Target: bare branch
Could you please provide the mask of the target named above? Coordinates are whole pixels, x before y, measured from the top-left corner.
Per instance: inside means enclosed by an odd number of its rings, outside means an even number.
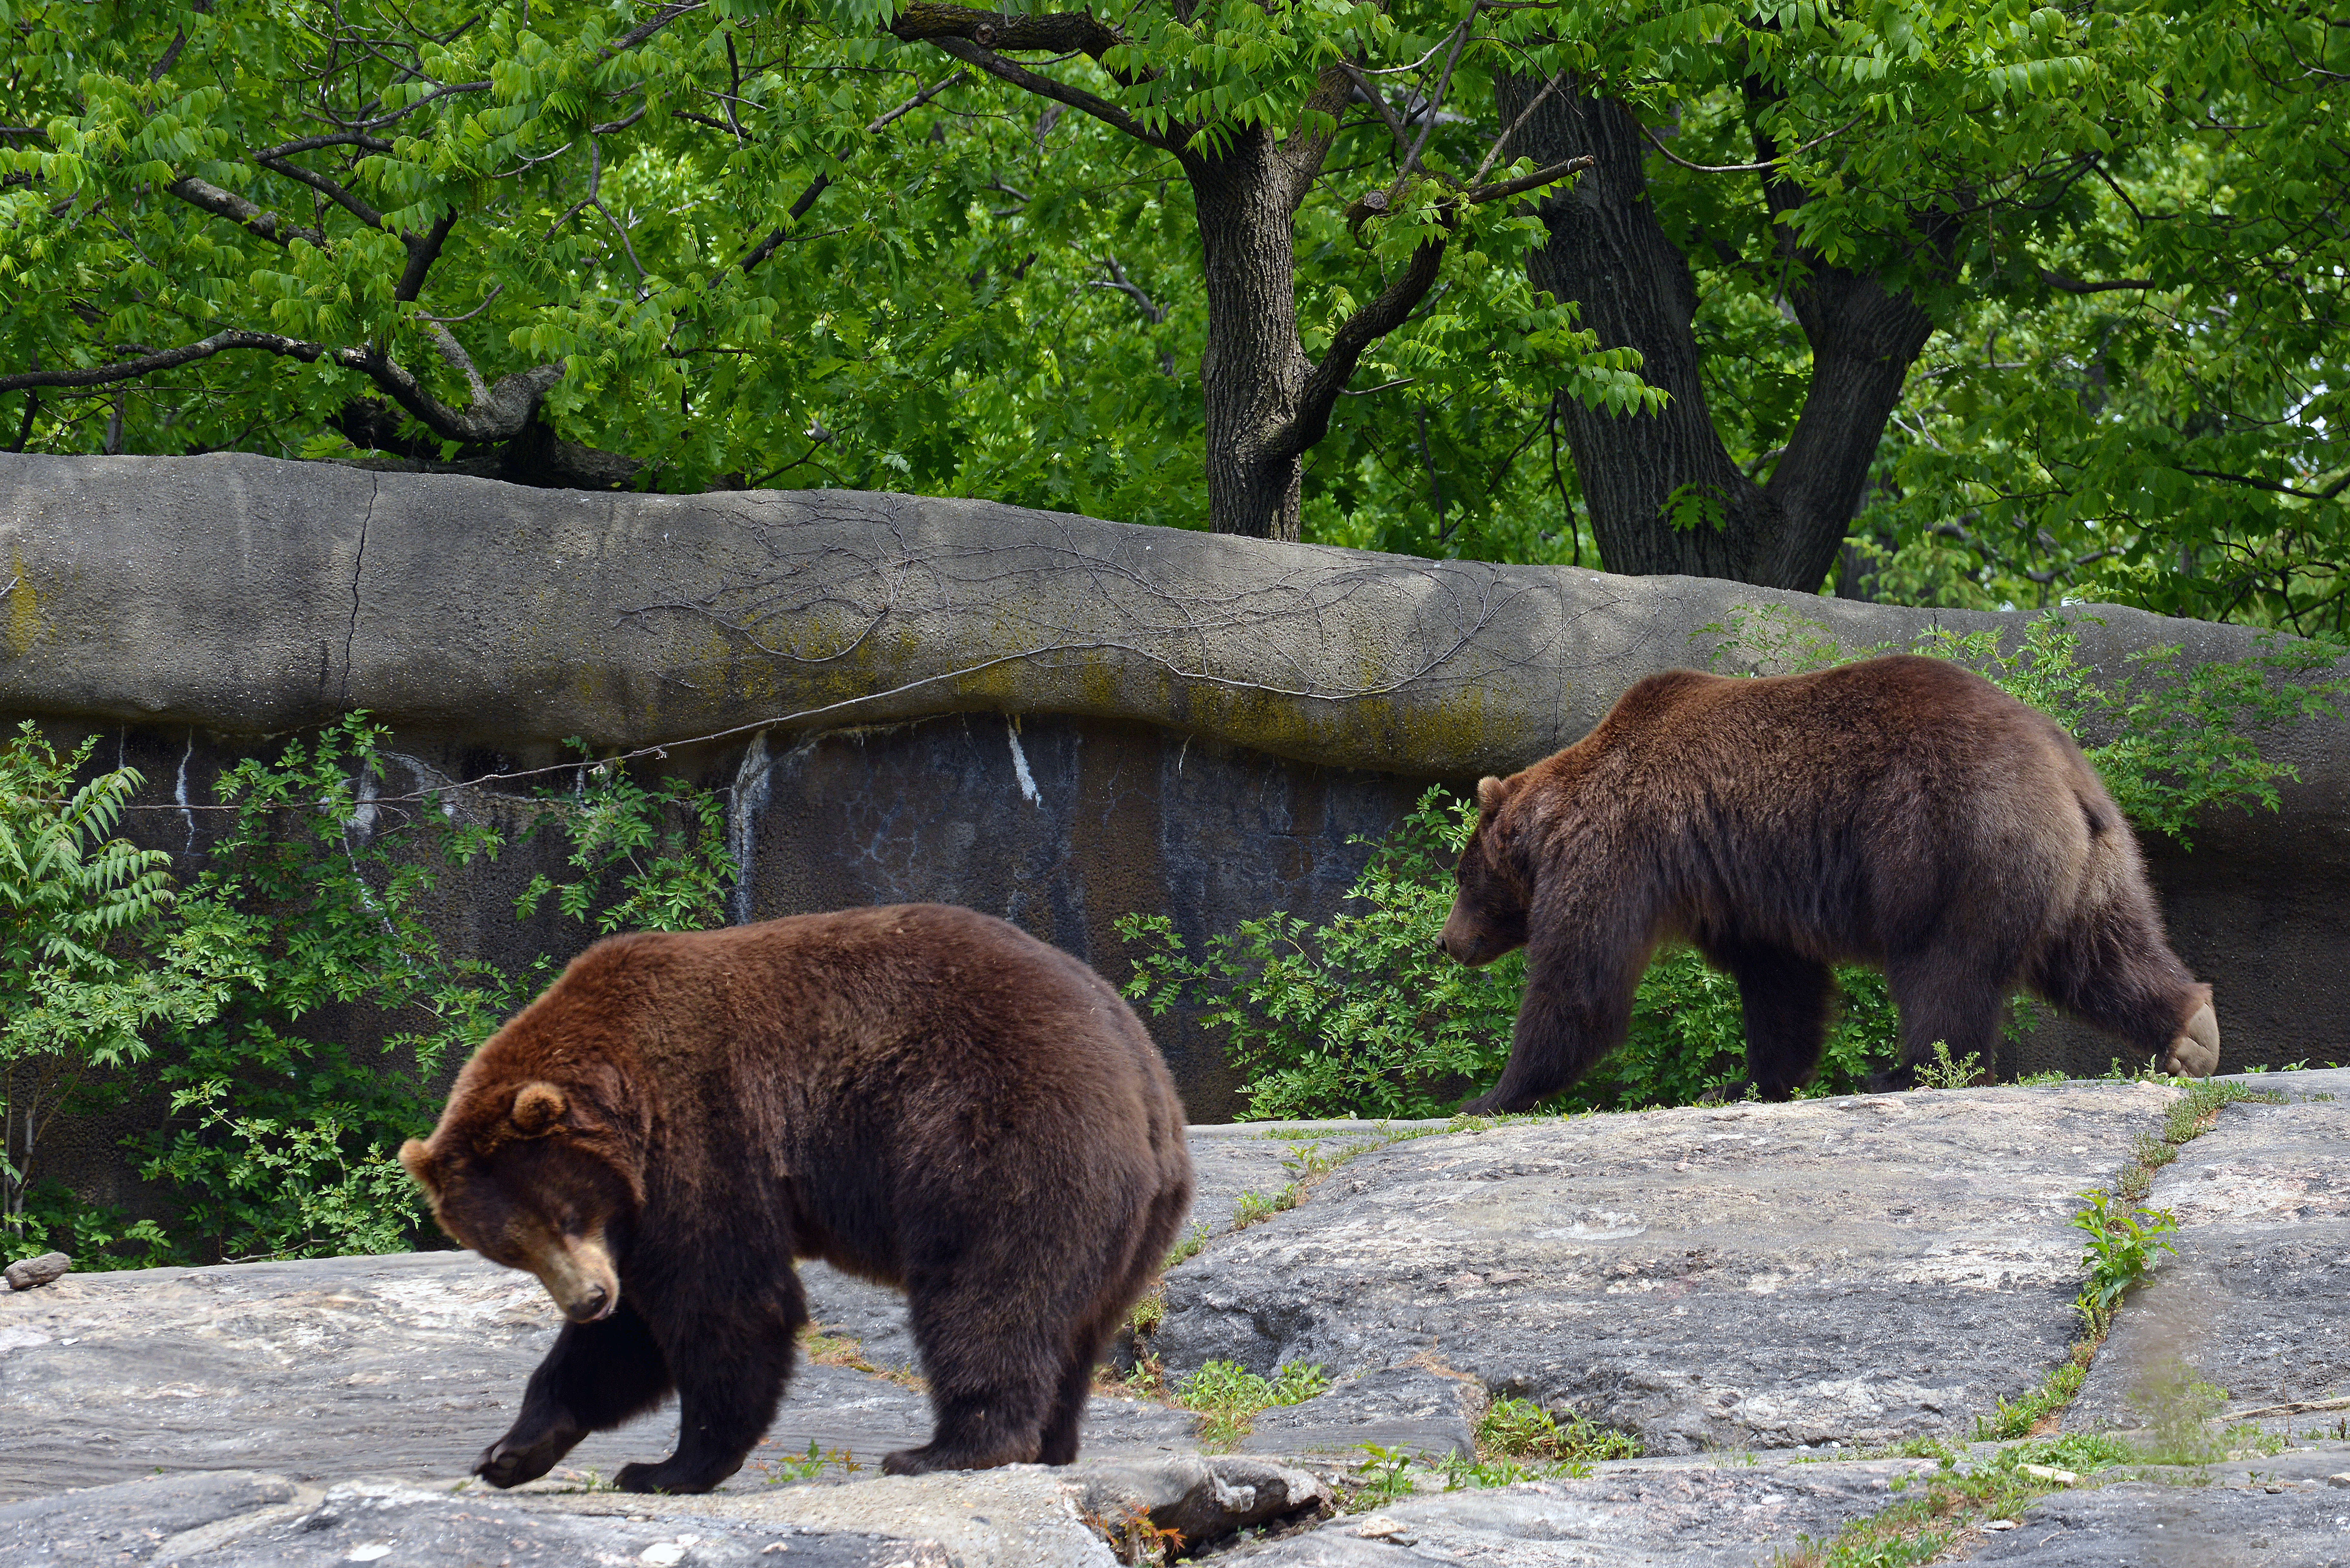
[[[283,245],[297,236],[324,250],[328,242],[321,230],[288,223],[275,212],[264,209],[242,196],[188,175],[163,187],[170,193],[203,210],[239,224],[262,238]]]
[[[1474,187],[1461,193],[1460,199],[1471,204],[1479,204],[1516,195],[1555,182],[1570,175],[1588,171],[1596,168],[1596,161],[1593,155],[1586,154],[1534,171],[1515,179]]]
[[[1701,165],[1681,158],[1668,149],[1655,132],[1642,123],[1639,128],[1655,150],[1670,162],[1693,171],[1711,174],[1773,171],[1794,158],[1818,147],[1852,129],[1866,117],[1866,110],[1835,130],[1799,146],[1791,151],[1770,160],[1741,164],[1715,166]]]
[[[1090,93],[1029,70],[973,40],[953,36],[935,36],[927,40],[946,53],[1025,91],[1066,104],[1158,150],[1173,152],[1187,137],[1168,138],[1155,132],[1119,108]]]
[[[0,393],[37,387],[89,387],[118,382],[200,360],[230,349],[255,348],[310,362],[329,352],[324,346],[270,334],[230,329],[182,348],[154,352],[98,367],[45,371],[36,369],[0,378]]]
[[[488,308],[504,291],[504,283],[500,281],[474,309],[461,316],[446,317],[418,314],[414,319],[430,323],[456,324],[469,320]]]
[[[440,255],[445,240],[458,220],[457,211],[452,208],[445,211],[425,235],[402,234],[410,257],[392,296],[398,301],[411,301],[419,297],[428,271]]]
[[[338,182],[282,158],[265,154],[256,154],[255,161],[266,168],[313,188],[349,212],[369,227],[380,229],[384,226],[383,215],[358,195]]]
[[[1379,296],[1359,308],[1338,327],[1321,361],[1308,374],[1291,421],[1266,442],[1267,454],[1284,459],[1294,457],[1315,446],[1327,432],[1330,414],[1337,398],[1370,345],[1403,323],[1437,281],[1447,243],[1438,239],[1419,246],[1406,267]]]

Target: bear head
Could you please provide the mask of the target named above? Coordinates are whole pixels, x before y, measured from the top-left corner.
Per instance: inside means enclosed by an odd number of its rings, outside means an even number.
[[[642,1188],[618,1137],[574,1094],[553,1083],[536,1079],[494,1087],[472,1082],[469,1068],[430,1141],[409,1139],[400,1150],[400,1161],[427,1195],[440,1226],[453,1239],[495,1262],[536,1274],[570,1322],[588,1324],[609,1316],[620,1300],[619,1264],[643,1200]]]
[[[1478,784],[1479,819],[1458,863],[1456,897],[1439,940],[1444,950],[1456,961],[1473,967],[1489,963],[1526,944],[1528,909],[1534,893],[1532,869],[1525,857],[1526,825],[1521,822],[1527,774],[1522,774],[1506,780],[1487,776]]]

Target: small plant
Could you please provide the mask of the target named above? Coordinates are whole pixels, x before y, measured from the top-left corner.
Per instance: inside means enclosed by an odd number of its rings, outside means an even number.
[[[2115,1210],[2107,1192],[2098,1189],[2086,1195],[2086,1206],[2074,1215],[2071,1223],[2087,1234],[2082,1262],[2089,1273],[2076,1303],[2081,1313],[2094,1326],[2107,1322],[2124,1294],[2150,1272],[2160,1252],[2177,1250],[2168,1237],[2178,1230],[2175,1215],[2168,1210]]]
[[[1171,1269],[1204,1250],[1210,1238],[1210,1228],[1205,1221],[1198,1221],[1191,1224],[1170,1251],[1162,1266],[1162,1272]]]
[[[1288,1364],[1278,1368],[1270,1380],[1230,1361],[1209,1361],[1184,1384],[1173,1403],[1203,1415],[1201,1445],[1211,1449],[1228,1449],[1247,1434],[1254,1417],[1268,1407],[1299,1404],[1326,1391],[1330,1381],[1320,1365]]]
[[[2137,1456],[2128,1444],[2108,1434],[2074,1433],[2032,1440],[2003,1447],[1991,1459],[1996,1467],[2012,1471],[2027,1462],[2086,1475],[2130,1462]]]
[[[1126,1324],[1135,1335],[1147,1335],[1155,1332],[1165,1318],[1166,1300],[1163,1289],[1156,1288],[1137,1301],[1129,1310]]]
[[[1948,1043],[1938,1039],[1932,1044],[1933,1061],[1917,1067],[1915,1074],[1916,1087],[1926,1089],[1953,1090],[1970,1087],[1987,1077],[1981,1068],[1979,1054],[1970,1052],[1961,1060],[1954,1062]]]
[[[1476,1436],[1481,1457],[1531,1458],[1555,1462],[1586,1462],[1638,1458],[1645,1451],[1642,1445],[1631,1435],[1600,1426],[1578,1412],[1570,1412],[1564,1428],[1549,1411],[1530,1400],[1505,1397],[1492,1400],[1480,1420]]]
[[[816,1479],[828,1466],[837,1468],[846,1474],[853,1474],[863,1468],[849,1450],[842,1449],[821,1450],[817,1442],[812,1438],[805,1454],[762,1461],[767,1472],[766,1485],[778,1486]]]
[[[1252,1190],[1242,1192],[1237,1198],[1231,1228],[1235,1233],[1270,1219],[1275,1214],[1295,1209],[1303,1199],[1305,1188],[1298,1182],[1293,1181],[1269,1197]]]
[[[1359,1446],[1364,1455],[1347,1481],[1349,1491],[1343,1509],[1347,1513],[1367,1512],[1412,1495],[1415,1491],[1415,1456],[1409,1450],[1365,1443]]]

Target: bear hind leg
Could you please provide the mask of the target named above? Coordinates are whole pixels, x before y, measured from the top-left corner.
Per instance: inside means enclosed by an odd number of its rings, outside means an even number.
[[[2210,986],[2196,981],[2170,949],[2151,909],[2136,909],[2126,901],[2079,915],[2036,957],[2029,979],[2033,990],[2061,1009],[2128,1043],[2138,1060],[2158,1060],[2167,1072],[2206,1077],[2219,1066],[2220,1040]]]
[[[1737,980],[1741,993],[1747,1044],[1749,1075],[1760,1098],[1783,1102],[1814,1077],[1825,1043],[1833,978],[1827,966],[1783,949],[1752,948],[1711,955]]]
[[[643,1321],[625,1300],[609,1317],[593,1324],[567,1324],[559,1333],[555,1345],[526,1385],[523,1408],[510,1430],[480,1455],[473,1472],[502,1489],[542,1477],[590,1432],[617,1427],[657,1406],[672,1389],[669,1363]]]
[[[1975,961],[1930,949],[1926,952],[1887,963],[1887,978],[1899,1013],[1900,1067],[1871,1083],[1874,1089],[1914,1087],[1919,1070],[1936,1064],[1936,1046],[1945,1046],[1950,1062],[1961,1064],[1973,1056],[1978,1072],[1994,1071],[1999,1031],[2013,965]]]

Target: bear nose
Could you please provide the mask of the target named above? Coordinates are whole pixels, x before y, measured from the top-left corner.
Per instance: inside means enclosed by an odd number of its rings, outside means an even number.
[[[567,1315],[575,1321],[584,1323],[595,1321],[601,1316],[605,1306],[609,1298],[609,1293],[606,1287],[598,1283],[589,1286],[567,1311]]]

